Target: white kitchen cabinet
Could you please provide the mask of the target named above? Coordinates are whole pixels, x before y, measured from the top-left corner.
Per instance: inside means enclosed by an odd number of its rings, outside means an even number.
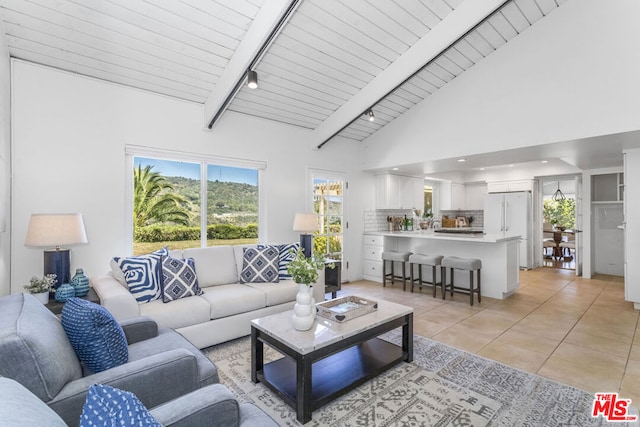
[[[487,184],[483,183],[479,183],[475,184],[465,184],[466,200],[465,209],[470,210],[484,210],[484,200],[487,193]]]
[[[453,183],[451,185],[451,210],[461,210],[468,209],[466,205],[466,193],[465,184]]]
[[[382,281],[382,260],[381,256],[384,248],[384,236],[379,236],[365,235],[364,238],[363,252],[364,268],[363,276],[365,280],[369,280],[381,283]]]
[[[525,191],[532,191],[532,180],[514,180],[512,181],[508,181],[488,182],[487,187],[488,193],[516,192]]]
[[[424,181],[419,178],[403,176],[391,174],[376,175],[376,209],[422,209],[424,204]]]

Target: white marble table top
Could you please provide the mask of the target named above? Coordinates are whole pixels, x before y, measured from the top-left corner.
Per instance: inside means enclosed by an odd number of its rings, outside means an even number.
[[[275,338],[300,354],[307,354],[313,351],[387,322],[404,316],[413,312],[414,308],[378,299],[378,310],[341,323],[332,321],[317,315],[313,327],[307,331],[298,331],[294,328],[292,320],[293,310],[275,314],[252,320],[251,324],[260,331]]]

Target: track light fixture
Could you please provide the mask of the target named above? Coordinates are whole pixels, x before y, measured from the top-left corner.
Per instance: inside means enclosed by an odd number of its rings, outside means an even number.
[[[254,89],[258,88],[258,77],[257,72],[249,69],[247,72],[247,85],[250,89]]]
[[[368,116],[368,120],[371,122],[375,121],[375,117],[373,112],[371,108],[364,113],[364,115]]]

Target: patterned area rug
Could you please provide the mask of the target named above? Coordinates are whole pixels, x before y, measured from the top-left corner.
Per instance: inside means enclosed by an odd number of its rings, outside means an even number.
[[[419,336],[414,336],[414,362],[401,364],[314,412],[308,426],[506,426],[599,426],[608,424],[601,418],[592,418],[590,414],[594,396],[590,393],[513,368]],[[263,385],[252,383],[250,379],[250,339],[246,337],[203,350],[215,362],[220,372],[221,382],[228,386],[241,400],[252,402],[265,411],[282,426],[298,426],[293,409]],[[384,335],[384,339],[399,345],[402,333],[398,330]],[[265,361],[275,360],[280,354],[266,346]],[[620,427],[626,423],[615,423]]]

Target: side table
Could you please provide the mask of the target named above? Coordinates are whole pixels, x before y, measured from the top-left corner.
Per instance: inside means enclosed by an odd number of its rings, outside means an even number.
[[[52,298],[51,297],[49,301],[45,306],[52,312],[56,315],[60,315],[62,311],[63,305],[64,307],[64,302],[59,302]],[[98,296],[92,287],[90,287],[88,294],[80,298],[99,304],[100,302]]]
[[[336,260],[329,259],[325,260],[326,264],[334,263],[334,268],[332,269],[327,266],[325,268],[325,293],[331,292],[333,300],[337,297],[337,293],[341,288],[341,260]]]

